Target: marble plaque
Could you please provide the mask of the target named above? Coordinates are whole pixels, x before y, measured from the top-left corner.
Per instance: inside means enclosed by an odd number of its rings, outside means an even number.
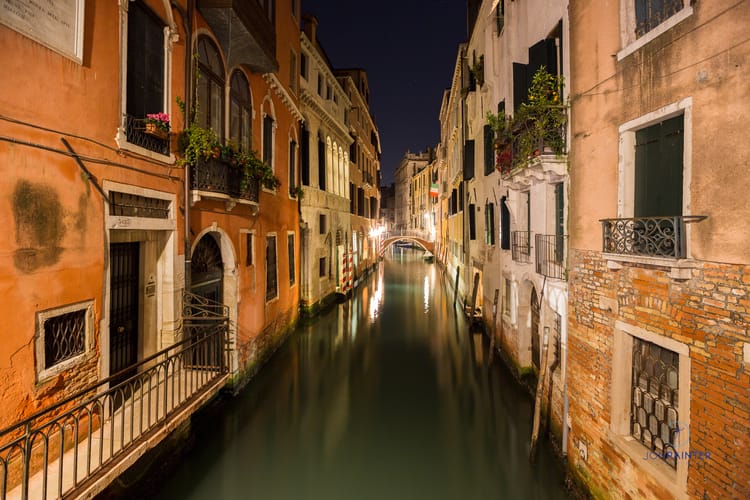
[[[0,23],[9,27],[43,44],[52,49],[80,62],[82,58],[83,24],[84,6],[85,0],[0,0]]]

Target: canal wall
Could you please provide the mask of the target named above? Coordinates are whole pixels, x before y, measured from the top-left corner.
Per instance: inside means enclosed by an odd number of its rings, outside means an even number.
[[[627,265],[611,266],[600,252],[573,250],[570,259],[570,330],[569,362],[570,416],[569,455],[570,469],[596,497],[609,498],[615,491],[625,498],[750,498],[750,462],[744,457],[750,444],[750,384],[748,330],[750,323],[750,270],[748,266],[694,261],[685,279],[675,279],[667,268]],[[663,460],[670,457],[664,452],[652,452],[632,435],[631,408],[648,412],[648,431],[660,436],[671,418],[675,418],[680,439],[675,439],[676,467]],[[659,380],[659,393],[647,397],[647,392],[653,393],[652,379],[633,382],[638,345],[657,345],[660,358],[653,363],[664,364],[666,376]],[[636,387],[648,382],[648,389],[634,397]]]

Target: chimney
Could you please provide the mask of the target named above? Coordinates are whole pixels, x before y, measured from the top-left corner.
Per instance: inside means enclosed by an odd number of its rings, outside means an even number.
[[[314,15],[310,14],[305,14],[303,18],[304,24],[304,31],[307,36],[310,40],[313,46],[317,46],[317,34],[318,20]]]

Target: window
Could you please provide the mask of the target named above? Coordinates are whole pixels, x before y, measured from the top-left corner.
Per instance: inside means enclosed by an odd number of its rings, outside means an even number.
[[[248,267],[254,265],[254,247],[253,243],[254,239],[254,233],[245,233],[245,265]]]
[[[305,53],[302,53],[300,57],[300,76],[306,80],[308,79],[307,71],[308,67],[307,56]]]
[[[295,258],[295,235],[293,232],[287,234],[288,259],[289,271],[289,283],[290,287],[294,285],[296,281]]]
[[[160,139],[145,133],[142,120],[149,114],[165,112],[165,44],[163,23],[142,2],[134,2],[129,5],[128,16],[126,105],[126,113],[125,132],[128,142],[160,154],[169,155],[169,139]]]
[[[555,262],[560,263],[563,261],[565,248],[565,240],[564,236],[565,232],[564,217],[564,183],[559,183],[554,185],[555,205],[555,256],[554,254]]]
[[[677,458],[677,444],[679,429],[679,355],[655,344],[638,338],[633,339],[631,391],[631,435],[673,468],[676,468]]]
[[[500,0],[496,6],[495,15],[497,35],[500,36],[504,27],[504,0]]]
[[[278,295],[277,255],[277,246],[276,235],[266,235],[266,302],[275,299]]]
[[[510,212],[506,202],[507,198],[503,196],[500,202],[500,247],[504,250],[508,250],[511,248],[510,241]]]
[[[666,20],[674,15],[684,7],[684,0],[635,0],[635,31],[636,37],[640,37],[644,35],[655,28]]]
[[[301,129],[300,157],[301,171],[301,181],[303,185],[308,186],[310,185],[310,151],[309,147],[310,141],[310,131],[303,125]]]
[[[232,75],[230,82],[230,120],[229,137],[232,142],[237,145],[244,151],[249,151],[251,148],[251,115],[252,117],[249,84],[244,74],[240,70],[235,70]]]
[[[319,189],[325,191],[326,189],[326,145],[324,141],[319,139],[318,144],[318,185]]]
[[[290,50],[290,80],[289,85],[292,92],[296,94],[297,92],[297,57],[296,53],[292,50]]]
[[[683,159],[684,122],[682,114],[639,130],[635,134],[635,144],[634,217],[650,217],[682,215]]]
[[[625,58],[659,36],[690,17],[693,13],[693,2],[688,2],[684,0],[621,0],[621,24],[625,27],[621,31],[621,44],[622,48],[617,54],[617,61]]]
[[[681,342],[623,321],[616,321],[614,326],[611,390],[611,436],[620,453],[629,457],[642,473],[657,473],[664,486],[672,491],[684,491],[687,481],[688,462],[697,459],[706,458],[707,451],[701,447],[700,440],[689,440],[691,364],[689,347]]]
[[[274,22],[275,18],[275,0],[258,0],[262,7],[269,21]]]
[[[300,0],[291,0],[291,11],[292,15],[295,19],[299,19],[299,4]]]
[[[494,207],[494,203],[489,203],[485,205],[485,223],[486,243],[491,246],[494,246],[495,242],[495,230]]]
[[[476,213],[476,209],[474,204],[468,204],[469,230],[469,236],[470,240],[476,240],[476,219],[475,215]]]
[[[319,277],[325,277],[327,274],[327,261],[326,257],[322,257],[320,258],[319,259]]]
[[[495,166],[495,154],[494,147],[495,133],[491,126],[485,124],[484,129],[484,174],[489,175],[494,172]]]
[[[326,234],[327,230],[327,224],[326,215],[324,214],[319,214],[319,234]]]
[[[275,123],[273,117],[265,113],[263,120],[263,147],[262,158],[265,163],[273,168],[273,136],[275,127]]]
[[[222,61],[218,50],[211,40],[205,36],[201,36],[198,41],[197,51],[198,55],[198,67],[199,75],[196,82],[197,90],[197,121],[199,126],[213,129],[219,138],[223,139],[223,127],[224,91],[225,73]]]
[[[78,363],[86,353],[93,330],[93,300],[84,303],[76,304],[37,313],[37,331],[35,342],[37,377],[38,381],[43,381]]]
[[[469,180],[474,178],[474,146],[475,148],[474,140],[467,140],[464,145],[463,180]]]
[[[317,80],[317,91],[318,95],[322,96],[323,94],[323,82],[321,74],[319,72]]]
[[[297,147],[297,143],[292,139],[289,144],[289,192],[290,196],[295,197],[297,196],[296,190],[297,188],[296,180],[297,178],[296,165]]]

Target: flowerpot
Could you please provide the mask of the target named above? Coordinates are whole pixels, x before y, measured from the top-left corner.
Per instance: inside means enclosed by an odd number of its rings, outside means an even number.
[[[167,139],[169,134],[165,129],[160,128],[154,123],[146,123],[146,127],[145,132],[148,134],[163,140]]]

